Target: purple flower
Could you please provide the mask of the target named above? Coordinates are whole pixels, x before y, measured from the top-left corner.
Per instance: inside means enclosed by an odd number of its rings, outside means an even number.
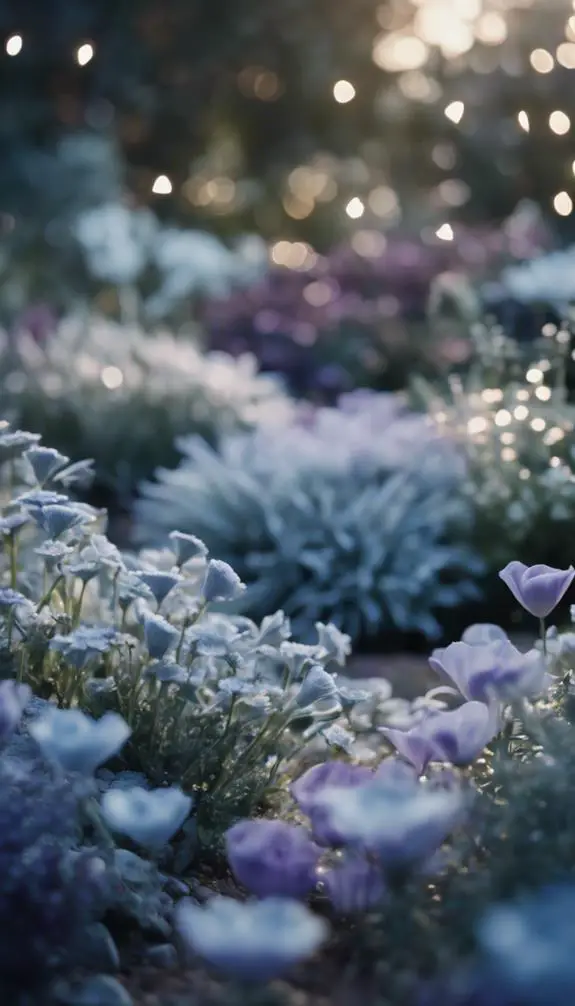
[[[0,745],[5,744],[19,724],[23,711],[31,696],[31,690],[26,684],[18,684],[10,679],[0,682]]]
[[[379,765],[374,774],[374,779],[378,780],[385,785],[402,787],[406,785],[413,785],[417,780],[417,775],[412,765],[407,763],[399,758],[394,756],[388,756]]]
[[[310,819],[315,840],[323,845],[341,845],[343,840],[339,832],[330,823],[330,819],[321,800],[326,789],[339,788],[344,789],[357,787],[373,780],[374,774],[370,768],[351,764],[343,761],[335,759],[312,767],[291,785],[291,793],[301,809]]]
[[[384,867],[393,868],[412,864],[429,858],[442,844],[461,819],[463,804],[462,794],[456,791],[429,790],[418,784],[402,787],[382,785],[378,780],[355,789],[331,788],[323,792],[321,799],[328,816],[330,826],[342,836],[344,844],[377,853]]]
[[[394,729],[385,729],[381,732],[388,738],[402,756],[413,765],[420,775],[431,761],[443,761],[458,765],[466,765],[473,761],[483,750],[496,734],[498,726],[497,717],[494,707],[490,707],[482,702],[470,701],[453,710],[430,716],[406,731]]]
[[[288,824],[279,820],[245,820],[239,822],[226,832],[226,844],[228,861],[237,880],[258,897],[275,896],[297,898],[304,898],[316,884],[315,872],[320,853],[318,847],[312,842],[304,828]]]
[[[575,577],[575,569],[572,565],[566,570],[561,570],[542,564],[529,567],[518,561],[512,561],[498,574],[509,588],[516,599],[529,613],[540,619],[546,618],[554,609],[566,593]]]
[[[349,855],[341,864],[327,871],[321,878],[325,892],[335,910],[344,914],[348,914],[367,911],[381,903],[385,894],[385,887],[381,871],[375,864],[369,862],[365,857]]]
[[[481,645],[473,645],[463,642],[455,642],[443,649],[433,651],[429,661],[434,670],[447,674],[467,699],[488,703],[494,699],[508,700],[520,697],[534,698],[542,693],[548,686],[549,680],[545,667],[545,661],[537,650],[533,649],[523,654],[506,639]]]

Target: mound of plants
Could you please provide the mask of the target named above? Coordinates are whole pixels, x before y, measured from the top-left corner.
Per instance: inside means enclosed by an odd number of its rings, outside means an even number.
[[[86,470],[29,434],[5,428],[0,434],[2,493],[0,581],[0,818],[0,986],[4,1000],[24,1006],[125,1006],[150,1000],[170,1006],[240,1006],[365,1002],[373,1006],[567,1006],[575,994],[573,910],[575,903],[575,646],[573,632],[560,633],[548,622],[573,587],[575,570],[512,561],[499,572],[503,585],[531,618],[538,641],[529,652],[519,651],[496,625],[472,625],[459,641],[433,651],[430,660],[438,685],[413,703],[397,702],[383,682],[358,690],[339,674],[350,651],[350,638],[333,625],[318,623],[313,643],[294,641],[284,611],[268,614],[259,625],[224,609],[246,590],[237,573],[190,532],[173,531],[163,551],[121,554],[103,534],[103,515],[65,492]]]
[[[281,429],[258,428],[253,433],[223,437],[216,451],[195,436],[177,442],[184,458],[177,470],[159,470],[155,482],[144,485],[135,507],[137,540],[150,545],[163,541],[171,525],[199,535],[213,552],[235,567],[248,587],[239,602],[242,611],[258,619],[280,606],[292,620],[298,634],[307,639],[316,621],[331,621],[356,640],[375,640],[383,635],[410,634],[432,637],[440,633],[439,611],[461,605],[477,595],[472,581],[482,565],[469,549],[458,544],[464,538],[469,509],[460,503],[460,483],[465,471],[457,448],[439,435],[425,416],[409,410],[401,396],[359,391],[341,398],[337,407],[298,411],[293,423]]]
[[[214,444],[226,433],[271,419],[281,422],[291,412],[286,397],[272,378],[257,375],[254,360],[247,356],[236,359],[222,353],[202,354],[188,338],[178,339],[166,332],[150,335],[136,326],[122,325],[100,318],[75,316],[65,320],[41,344],[25,331],[6,344],[2,355],[2,412],[5,417],[39,434],[76,461],[88,456],[94,459],[99,481],[128,499],[139,479],[151,475],[156,466],[176,464],[179,456],[173,442],[180,435],[196,433]]]

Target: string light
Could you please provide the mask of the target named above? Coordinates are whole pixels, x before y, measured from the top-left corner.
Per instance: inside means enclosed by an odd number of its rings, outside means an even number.
[[[541,386],[536,388],[535,394],[538,399],[542,401],[546,401],[550,400],[552,393],[550,388],[546,386]]]
[[[531,65],[536,72],[543,74],[549,73],[553,70],[555,63],[554,59],[550,52],[539,47],[530,54],[530,61]]]
[[[5,50],[7,55],[13,57],[19,54],[23,47],[23,39],[21,35],[15,34],[8,38],[5,43]]]
[[[79,66],[86,66],[94,57],[94,46],[90,43],[84,43],[77,48],[76,53],[76,60]]]
[[[124,378],[121,370],[115,366],[106,366],[102,371],[100,376],[102,382],[107,389],[114,390],[118,388],[123,384]]]
[[[436,230],[435,234],[438,239],[444,241],[449,242],[453,241],[455,236],[452,226],[448,223],[445,223]]]
[[[519,125],[526,133],[530,133],[530,122],[529,117],[526,111],[522,110],[518,112],[517,118]]]
[[[365,207],[363,201],[358,197],[352,197],[347,204],[345,208],[346,214],[352,219],[360,219],[363,215],[365,211]]]
[[[519,421],[525,420],[529,416],[529,411],[527,407],[523,405],[515,407],[513,414],[514,418]]]
[[[530,425],[531,429],[535,432],[542,432],[546,427],[546,421],[541,417],[537,417],[530,421]]]
[[[348,80],[338,80],[333,87],[333,95],[336,102],[342,104],[348,103],[353,100],[356,95],[356,89]]]
[[[529,383],[536,384],[542,381],[544,376],[542,370],[538,367],[533,367],[528,370],[526,374],[526,379]]]
[[[569,216],[573,210],[573,201],[570,195],[565,191],[561,191],[555,195],[553,202],[554,210],[561,216]]]
[[[154,181],[152,188],[152,193],[158,195],[169,195],[172,191],[173,187],[169,178],[165,175],[158,175]]]
[[[549,117],[549,125],[552,131],[558,135],[564,135],[571,129],[571,121],[568,115],[562,111],[556,110],[551,113]]]
[[[447,105],[444,111],[445,117],[455,124],[459,124],[463,117],[465,109],[464,101],[456,100]]]
[[[505,409],[501,409],[495,414],[494,421],[496,426],[502,427],[508,425],[512,420],[512,416],[510,412]]]

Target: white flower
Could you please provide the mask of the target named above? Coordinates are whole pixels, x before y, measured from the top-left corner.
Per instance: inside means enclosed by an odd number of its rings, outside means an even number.
[[[41,749],[46,758],[59,764],[67,771],[75,771],[89,775],[110,758],[118,753],[132,732],[124,720],[118,713],[108,712],[100,720],[94,720],[78,710],[63,710],[55,708],[29,724],[29,732]]]
[[[184,942],[197,953],[222,971],[243,978],[265,981],[278,976],[303,959],[312,955],[327,938],[328,928],[325,922],[300,903],[286,898],[270,897],[258,902],[245,903],[221,896],[215,896],[203,908],[191,902],[181,902],[176,909],[175,924]]]
[[[177,787],[173,787],[149,791],[137,786],[127,790],[112,788],[103,795],[101,807],[104,818],[109,827],[113,830],[126,835],[138,844],[150,849],[162,848],[181,827],[192,809],[193,801]]]

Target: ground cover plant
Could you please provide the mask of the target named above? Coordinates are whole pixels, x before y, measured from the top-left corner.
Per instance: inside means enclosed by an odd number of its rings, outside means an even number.
[[[527,652],[520,652],[496,625],[472,625],[458,641],[431,652],[438,684],[413,704],[394,700],[384,682],[359,690],[341,676],[351,639],[333,625],[319,622],[312,643],[293,641],[285,613],[269,614],[259,625],[225,610],[245,589],[237,573],[191,533],[175,530],[162,551],[121,554],[103,534],[104,515],[72,498],[74,482],[89,471],[24,432],[5,428],[0,433],[3,502],[0,606],[1,654],[0,856],[5,864],[0,891],[0,978],[10,1002],[118,1005],[146,1001],[138,976],[155,961],[155,1003],[258,1004],[366,1001],[374,1006],[567,1006],[575,991],[572,915],[575,854],[575,760],[573,755],[575,646],[572,632],[558,632],[548,621],[573,586],[575,570],[510,562],[500,572],[501,582],[531,619],[539,641]]]

